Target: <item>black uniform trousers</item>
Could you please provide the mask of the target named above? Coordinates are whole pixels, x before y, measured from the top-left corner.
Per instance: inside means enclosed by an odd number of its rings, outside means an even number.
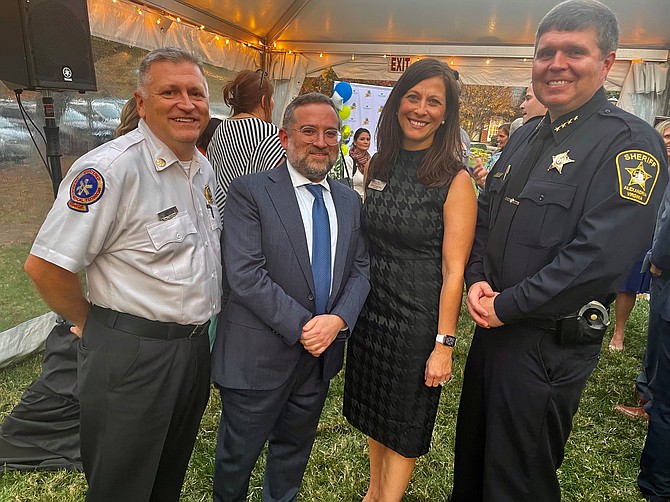
[[[564,345],[557,331],[513,324],[493,329],[477,328],[467,360],[457,422],[452,502],[538,502],[560,502],[560,489],[555,471],[562,463],[564,450],[583,389],[598,360],[601,345]]]
[[[200,423],[209,395],[210,358],[208,338],[206,334],[189,339],[162,340],[138,336],[107,327],[89,314],[78,350],[78,380],[81,411],[81,452],[83,465],[89,487],[86,500],[90,502],[165,502],[178,501],[183,481]]]
[[[268,441],[263,489],[263,502],[295,502],[309,458],[321,413],[328,392],[329,382],[323,380],[321,360],[304,350],[295,368],[287,380],[276,389],[268,390],[243,390],[220,387],[222,411],[217,438],[213,498],[215,502],[242,502],[246,500],[251,473],[266,441]]]
[[[648,352],[651,344],[654,356],[652,360],[645,360],[645,364],[651,364],[648,373],[653,376],[649,379],[649,388],[652,398],[645,408],[649,415],[648,431],[640,462],[641,471],[638,477],[638,487],[649,501],[670,501],[670,441],[670,323],[667,319],[668,315],[663,313],[661,305],[665,303],[670,293],[670,281],[663,276],[652,280],[652,293],[650,305]]]

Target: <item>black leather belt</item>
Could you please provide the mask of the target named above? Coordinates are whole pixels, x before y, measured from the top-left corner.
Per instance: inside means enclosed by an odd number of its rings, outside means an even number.
[[[155,321],[101,307],[96,305],[91,305],[91,314],[98,321],[110,328],[115,329],[139,336],[157,339],[170,340],[184,338],[193,338],[208,332],[209,322],[199,325],[184,325],[176,323]]]
[[[544,318],[527,318],[519,321],[511,325],[515,324],[519,326],[530,327],[550,331],[559,331],[561,328],[561,320],[556,320]]]

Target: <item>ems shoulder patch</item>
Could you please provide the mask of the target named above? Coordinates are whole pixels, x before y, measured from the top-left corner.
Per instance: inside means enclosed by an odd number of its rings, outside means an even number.
[[[82,171],[73,181],[70,188],[70,198],[67,204],[70,209],[80,212],[89,212],[88,206],[100,200],[104,192],[105,186],[104,179],[100,173],[94,169],[89,168]]]
[[[642,205],[646,205],[649,201],[658,178],[660,165],[659,162],[653,155],[641,150],[628,150],[617,154],[616,161],[620,197],[633,201]]]

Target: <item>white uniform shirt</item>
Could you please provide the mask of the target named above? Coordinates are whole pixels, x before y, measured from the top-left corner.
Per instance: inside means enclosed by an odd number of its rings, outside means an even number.
[[[175,154],[151,132],[142,119],[138,129],[93,150],[76,161],[61,184],[58,196],[35,240],[30,253],[72,272],[86,271],[89,300],[94,304],[148,319],[185,324],[202,324],[220,310],[221,262],[220,244],[221,220],[213,198],[215,179],[211,165],[196,149],[188,176]]]

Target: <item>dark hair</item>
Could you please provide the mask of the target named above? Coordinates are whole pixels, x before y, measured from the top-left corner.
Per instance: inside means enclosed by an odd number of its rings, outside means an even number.
[[[541,21],[536,34],[535,46],[536,50],[540,37],[548,31],[560,31],[565,32],[595,30],[597,38],[597,42],[603,59],[609,54],[617,49],[619,37],[619,28],[617,18],[610,8],[596,0],[566,0],[550,10]]]
[[[196,147],[204,154],[207,150],[209,144],[217,127],[222,123],[222,120],[214,117],[211,117],[204,131],[201,133],[196,142]]]
[[[267,108],[269,107],[273,92],[273,87],[268,78],[264,78],[265,74],[260,71],[241,70],[232,81],[227,82],[223,89],[223,98],[225,103],[231,108],[234,116],[240,113],[250,113],[255,110],[264,97]]]
[[[369,136],[370,134],[370,133],[368,129],[364,128],[359,128],[355,131],[353,139],[355,143],[356,139],[357,140],[362,133],[367,133]]]
[[[507,136],[511,135],[510,134],[510,128],[511,124],[509,123],[505,123],[498,126],[498,128],[499,132],[500,130],[504,131]]]
[[[208,91],[207,83],[204,74],[204,69],[202,61],[193,53],[184,50],[179,48],[171,47],[163,47],[152,51],[147,54],[141,62],[139,66],[137,88],[142,96],[146,98],[146,87],[149,77],[149,72],[151,67],[154,63],[167,62],[178,64],[184,62],[196,65],[199,69],[203,77],[205,84],[205,89]]]
[[[295,123],[295,110],[301,106],[316,103],[320,103],[329,105],[335,113],[338,119],[338,129],[341,129],[341,120],[337,110],[331,99],[327,96],[321,93],[315,92],[309,92],[311,93],[304,94],[297,97],[291,101],[285,110],[282,122],[282,126],[285,130]]]
[[[417,172],[417,179],[426,186],[446,186],[462,167],[462,154],[459,121],[459,101],[457,84],[452,70],[445,64],[436,59],[426,58],[413,63],[403,74],[393,88],[382,111],[377,130],[377,144],[378,152],[369,168],[368,179],[377,178],[387,180],[389,170],[397,161],[401,148],[403,133],[397,118],[397,113],[402,99],[410,89],[426,79],[440,77],[444,79],[446,104],[444,122],[436,131],[432,142]]]

